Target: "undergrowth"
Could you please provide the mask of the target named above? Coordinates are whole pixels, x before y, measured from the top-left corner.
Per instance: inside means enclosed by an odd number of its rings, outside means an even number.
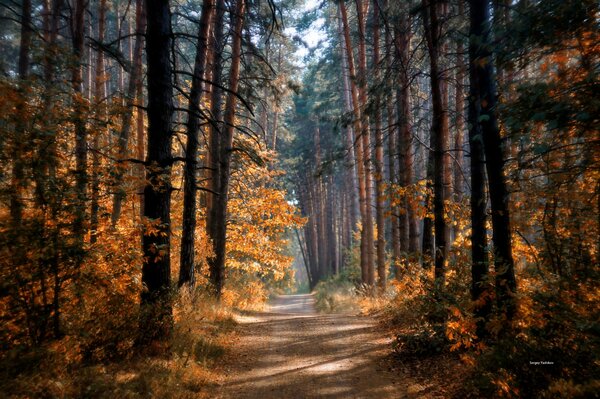
[[[150,356],[146,353],[140,353],[132,346],[136,330],[137,314],[118,315],[131,324],[128,338],[123,341],[123,334],[113,338],[115,342],[108,342],[109,336],[97,341],[103,344],[93,351],[95,356],[82,357],[82,350],[90,350],[74,343],[74,337],[68,335],[41,348],[5,353],[0,363],[0,396],[12,398],[144,398],[151,397],[171,399],[207,397],[206,386],[218,379],[218,375],[214,370],[214,365],[226,352],[236,324],[233,314],[229,308],[218,304],[200,289],[192,293],[183,289],[177,296],[174,307],[174,327],[172,336],[166,347]],[[105,356],[102,348],[107,346],[121,347],[123,351],[119,357]]]

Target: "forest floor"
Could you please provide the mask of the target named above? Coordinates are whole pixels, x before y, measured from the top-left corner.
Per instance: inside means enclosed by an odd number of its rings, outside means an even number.
[[[288,295],[275,297],[265,312],[245,312],[238,317],[238,335],[232,351],[223,359],[223,378],[210,396],[217,398],[287,398],[425,398],[440,397],[440,392],[431,380],[427,383],[417,375],[398,364],[391,354],[392,332],[386,332],[376,318],[351,314],[320,314],[315,312],[313,295]]]

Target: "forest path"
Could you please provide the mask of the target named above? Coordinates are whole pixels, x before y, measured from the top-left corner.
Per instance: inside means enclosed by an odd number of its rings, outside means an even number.
[[[345,314],[317,314],[314,307],[314,295],[287,295],[278,297],[271,302],[267,311],[246,313],[239,317],[239,341],[233,345],[234,349],[224,361],[225,379],[214,398],[258,398],[262,399],[279,398],[393,398],[415,397],[407,393],[407,381],[400,381],[401,377],[388,370],[385,359],[390,350],[390,339],[386,338],[374,319],[368,317]]]

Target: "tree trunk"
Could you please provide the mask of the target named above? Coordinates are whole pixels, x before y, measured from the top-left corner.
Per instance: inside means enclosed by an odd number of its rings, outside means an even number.
[[[365,217],[363,221],[363,226],[366,256],[367,285],[371,287],[374,285],[374,231],[372,210],[373,192],[373,186],[371,164],[371,141],[369,123],[368,119],[363,111],[362,129],[360,131],[362,138],[365,181]],[[359,107],[364,110],[367,104],[367,67],[366,44],[366,29],[365,29],[368,4],[365,0],[356,0],[358,35],[358,57],[359,61],[358,66],[359,71],[358,82]]]
[[[200,127],[199,108],[202,95],[204,73],[206,65],[206,58],[208,46],[208,37],[211,18],[214,8],[214,0],[204,0],[202,7],[195,61],[194,72],[188,105],[188,118],[186,128],[187,141],[186,146],[186,161],[184,169],[184,196],[183,227],[181,245],[179,278],[178,283],[179,287],[187,283],[191,289],[195,284],[195,277],[194,270],[195,266],[194,255],[195,232],[196,226],[197,190],[198,138]]]
[[[215,295],[219,292],[218,283],[222,278],[218,264],[216,246],[218,233],[217,228],[219,223],[216,204],[217,198],[220,194],[220,180],[221,166],[220,137],[224,130],[222,122],[222,88],[223,48],[225,39],[224,32],[225,0],[217,0],[213,23],[212,46],[210,53],[212,61],[211,70],[211,81],[214,83],[210,85],[211,97],[210,101],[212,122],[209,129],[208,164],[210,169],[208,181],[208,185],[212,193],[207,196],[207,234],[213,245],[213,256],[208,258],[209,272]]]
[[[463,144],[464,146],[464,136],[465,120],[464,118],[465,108],[464,99],[465,101],[464,87],[465,71],[464,48],[462,39],[458,38],[456,46],[457,53],[456,72],[455,101],[456,122],[455,127],[456,130],[454,139],[455,157],[456,157],[454,171],[454,192],[455,200],[460,202],[464,193],[463,161],[464,157]],[[458,12],[461,19],[464,13],[464,2],[462,0],[458,2]]]
[[[19,119],[19,136],[23,136],[21,140],[15,140],[14,146],[12,176],[11,181],[10,202],[11,227],[16,235],[16,229],[20,227],[22,222],[23,204],[22,194],[24,181],[23,147],[24,136],[26,132],[25,128],[27,117],[24,113],[25,104],[18,107]],[[22,5],[20,22],[21,26],[19,51],[18,70],[19,78],[21,81],[21,89],[25,95],[24,81],[28,79],[30,66],[30,52],[32,32],[31,19],[31,0],[23,0]]]
[[[479,94],[478,103],[480,109],[479,122],[483,139],[491,203],[494,251],[494,263],[496,275],[496,289],[498,305],[510,321],[515,311],[515,305],[514,294],[517,290],[512,251],[509,209],[508,204],[509,196],[504,174],[504,163],[501,140],[495,108],[497,103],[496,99],[495,80],[490,43],[490,14],[488,0],[470,0],[470,10],[472,58],[470,64],[473,80],[471,84],[476,86]]]
[[[364,155],[364,143],[360,136],[363,130],[360,104],[356,79],[356,75],[354,59],[352,52],[352,45],[346,7],[344,1],[339,1],[339,8],[343,26],[343,35],[345,46],[348,65],[348,73],[350,82],[352,103],[353,117],[354,147],[356,163],[358,171],[359,203],[362,224],[360,248],[360,257],[361,279],[364,284],[368,284],[368,266],[366,230],[367,218],[367,206],[370,202],[366,194],[366,185]]]
[[[91,190],[90,236],[90,241],[93,245],[97,240],[99,223],[99,205],[100,183],[99,179],[100,157],[98,153],[100,145],[100,136],[106,131],[98,125],[93,137],[92,169]],[[106,87],[106,80],[104,72],[104,54],[102,50],[98,50],[96,57],[94,88],[94,104],[97,122],[107,118],[105,104],[107,94]],[[105,28],[107,5],[105,0],[100,0],[98,4],[98,42],[103,44],[105,35]]]
[[[141,327],[139,343],[143,345],[169,338],[172,328],[172,307],[170,295],[170,244],[171,232],[170,219],[171,175],[172,157],[171,153],[173,105],[172,98],[172,72],[170,54],[172,33],[171,29],[169,0],[158,0],[146,3],[147,23],[146,41],[148,88],[148,143],[146,163],[146,175],[147,183],[144,190],[144,221],[152,226],[147,226],[143,236],[143,248],[144,260],[142,268],[142,281],[144,288],[141,297]]]
[[[349,243],[352,244],[352,233],[356,230],[360,214],[358,173],[359,172],[354,149],[355,134],[352,125],[345,127],[345,141],[347,156],[348,181],[350,201],[350,223],[351,229],[349,230],[350,238]],[[342,67],[343,71],[344,109],[346,113],[353,113],[352,97],[350,81],[348,74],[348,56],[346,45],[343,40],[344,36],[344,28],[342,23],[342,19],[340,16],[338,27],[340,36],[342,39],[340,42]]]
[[[388,130],[388,159],[389,179],[392,186],[399,184],[397,164],[398,154],[398,139],[397,128],[394,117],[394,111],[393,102],[395,89],[388,94],[389,99],[386,103],[387,122]],[[393,205],[390,199],[391,229],[391,236],[392,266],[395,272],[396,278],[400,278],[400,258],[401,254],[399,224],[399,206]],[[386,55],[385,59],[387,71],[391,71],[393,52],[393,40],[391,26],[386,23],[385,38]],[[384,9],[389,10],[388,0],[384,0]]]
[[[144,10],[144,0],[136,0],[136,38],[134,52],[134,61],[132,73],[130,74],[126,96],[127,107],[122,116],[121,129],[119,133],[118,144],[118,154],[121,159],[127,158],[129,138],[131,133],[133,113],[132,112],[133,108],[136,103],[136,95],[141,84],[142,76],[142,60],[144,36],[146,29],[146,13]],[[113,207],[111,217],[111,221],[112,227],[115,227],[120,217],[123,202],[125,198],[126,194],[122,188],[123,178],[126,166],[122,160],[116,165],[115,188],[115,193],[113,197]]]
[[[386,287],[385,243],[385,221],[384,210],[385,204],[384,200],[383,183],[384,174],[383,163],[383,134],[380,107],[381,103],[379,95],[376,95],[375,102],[375,175],[376,199],[377,244],[376,245],[378,285],[380,292],[384,292]],[[380,42],[380,25],[379,17],[380,5],[377,0],[373,0],[373,65],[375,81],[379,82],[380,56],[380,50],[379,46]]]
[[[410,50],[411,24],[409,16],[402,16],[396,27],[396,50],[400,68],[399,77],[399,86],[397,92],[398,143],[398,168],[399,182],[402,187],[407,188],[413,184],[413,163],[410,89],[409,85],[410,77]],[[408,260],[408,255],[418,251],[418,236],[415,205],[409,193],[403,199],[399,219],[399,232],[400,247],[407,257],[405,264]]]
[[[74,64],[72,68],[73,106],[73,120],[75,132],[75,156],[76,160],[75,171],[75,183],[76,201],[74,209],[75,215],[75,219],[73,225],[73,231],[76,244],[76,262],[79,266],[83,260],[84,252],[85,225],[86,213],[87,191],[88,176],[87,171],[87,131],[85,117],[86,109],[83,88],[83,76],[82,72],[83,64],[85,30],[84,29],[84,19],[86,7],[84,0],[77,0],[74,5],[72,20],[73,35],[72,39],[73,47]]]
[[[480,113],[479,99],[480,95],[478,86],[475,81],[474,68],[470,68],[470,82],[468,115],[469,119],[470,167],[471,179],[471,196],[470,200],[471,218],[471,231],[472,257],[471,274],[472,278],[471,289],[471,297],[475,304],[475,314],[477,318],[477,336],[482,338],[485,334],[485,324],[489,317],[491,306],[487,284],[489,269],[487,246],[486,211],[485,176],[485,160],[481,130],[479,123]],[[476,47],[472,42],[469,48],[469,54],[470,64],[476,61]]]
[[[430,73],[433,111],[431,133],[434,139],[434,217],[435,245],[434,249],[436,289],[439,291],[443,287],[445,278],[445,261],[448,253],[449,231],[445,221],[445,209],[447,168],[445,159],[448,146],[448,119],[444,96],[446,81],[446,74],[440,63],[440,58],[442,47],[442,35],[440,23],[440,9],[444,7],[444,3],[436,0],[424,0],[423,5],[423,12],[425,31],[430,61]]]
[[[237,0],[234,17],[233,37],[232,42],[231,65],[229,75],[229,93],[226,100],[224,116],[224,124],[220,139],[220,147],[219,190],[219,195],[214,200],[214,206],[215,210],[211,221],[214,225],[213,230],[215,234],[213,241],[215,255],[211,270],[211,280],[214,286],[216,297],[220,298],[223,286],[226,251],[226,232],[228,193],[230,174],[230,163],[235,125],[236,97],[238,91],[241,56],[241,42],[245,8],[245,0]]]

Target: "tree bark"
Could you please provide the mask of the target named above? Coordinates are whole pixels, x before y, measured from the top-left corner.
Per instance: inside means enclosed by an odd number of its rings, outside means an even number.
[[[359,194],[359,186],[358,179],[359,169],[356,161],[354,139],[355,135],[352,124],[345,128],[345,141],[347,156],[348,181],[350,202],[350,223],[351,229],[349,230],[350,238],[349,242],[351,245],[353,233],[357,227],[357,223],[360,215]],[[338,28],[341,39],[340,42],[342,67],[343,71],[343,87],[344,109],[346,113],[351,114],[353,113],[352,97],[350,81],[348,71],[348,56],[346,44],[344,41],[344,29],[341,16],[341,12],[338,8],[340,15]]]
[[[454,144],[456,158],[454,168],[454,192],[455,200],[460,202],[464,193],[463,163],[464,155],[463,147],[464,143],[464,135],[465,121],[464,117],[465,111],[465,102],[464,85],[465,73],[464,46],[462,40],[458,38],[456,46],[457,53],[456,72],[455,101],[455,108],[456,116]],[[464,2],[462,0],[458,2],[458,12],[461,19],[464,13]]]
[[[99,204],[100,184],[99,178],[100,158],[98,153],[99,149],[100,137],[106,131],[99,125],[93,135],[92,171],[91,188],[90,236],[90,243],[94,244],[97,240],[99,223],[99,212],[100,208]],[[95,75],[94,84],[94,105],[97,122],[107,118],[105,104],[107,94],[106,87],[106,81],[104,72],[104,54],[102,50],[99,50],[96,55]],[[98,42],[103,44],[105,35],[105,28],[107,5],[105,0],[100,0],[98,4]]]
[[[478,104],[480,108],[479,122],[483,139],[490,197],[493,232],[494,254],[494,263],[496,275],[496,291],[498,306],[506,315],[509,320],[513,317],[516,309],[514,294],[517,290],[512,251],[508,190],[504,174],[504,159],[502,151],[502,145],[496,112],[496,97],[495,80],[492,57],[490,35],[490,15],[489,4],[487,0],[470,0],[471,43],[473,55],[470,65],[472,72],[473,80],[471,84],[476,86],[479,92]]]
[[[383,166],[383,134],[380,108],[381,102],[378,93],[375,99],[375,170],[376,204],[377,239],[376,250],[378,285],[380,292],[384,292],[386,287],[385,243],[385,220],[384,209],[385,205],[383,187],[384,170]],[[379,82],[380,56],[380,20],[380,5],[378,0],[373,0],[373,66],[375,81]]]
[[[76,0],[71,20],[73,32],[72,40],[73,48],[72,84],[73,92],[73,120],[75,132],[75,156],[76,160],[75,171],[75,185],[76,201],[74,209],[75,217],[73,225],[73,230],[76,248],[76,262],[79,266],[83,260],[84,252],[84,241],[86,230],[85,226],[86,216],[87,188],[88,179],[87,166],[87,143],[88,135],[85,118],[86,107],[83,89],[83,73],[84,37],[85,33],[84,20],[86,6],[84,0]]]
[[[129,77],[128,86],[126,96],[126,103],[127,107],[122,116],[121,129],[119,133],[118,144],[118,154],[121,159],[127,158],[129,139],[131,133],[133,116],[132,111],[136,103],[136,95],[141,84],[142,76],[142,60],[144,37],[146,29],[146,23],[145,0],[136,0],[136,38],[134,52],[134,60],[132,72]],[[115,192],[113,198],[113,207],[111,217],[111,222],[113,229],[116,225],[120,217],[122,208],[122,204],[126,196],[122,186],[126,165],[120,161],[116,166],[115,187]]]
[[[388,131],[388,164],[390,184],[393,186],[399,184],[399,176],[397,167],[398,153],[398,137],[393,104],[394,95],[395,89],[389,92],[389,99],[386,103],[386,107]],[[393,205],[390,199],[391,238],[392,266],[395,271],[396,278],[400,278],[400,260],[401,254],[399,224],[399,213],[400,209],[397,205]],[[393,43],[392,28],[389,23],[389,16],[387,25],[386,23],[385,38],[386,58],[385,56],[386,69],[391,72],[393,52]],[[389,0],[384,0],[384,9],[389,11]]]
[[[366,185],[364,155],[364,143],[360,136],[362,133],[362,112],[360,107],[354,58],[352,52],[352,44],[350,36],[350,31],[346,7],[344,1],[339,1],[339,8],[343,26],[343,37],[345,45],[348,67],[348,73],[350,82],[352,103],[353,118],[354,146],[355,156],[358,173],[359,203],[362,227],[361,231],[360,254],[361,279],[364,284],[368,284],[368,264],[366,230],[365,226],[367,223],[367,209],[370,202],[366,194]]]
[[[373,184],[371,164],[371,139],[370,134],[369,121],[364,112],[362,112],[362,121],[360,133],[362,137],[364,170],[365,178],[365,216],[363,224],[366,258],[367,285],[371,287],[374,285],[374,231],[372,210],[373,192]],[[356,0],[357,19],[358,31],[358,68],[359,72],[358,79],[358,87],[359,107],[364,110],[367,104],[367,67],[366,44],[366,17],[368,9],[368,3],[364,0]]]
[[[445,158],[448,146],[448,116],[444,96],[446,81],[446,73],[440,63],[440,58],[442,47],[442,29],[440,23],[440,12],[444,5],[444,1],[432,0],[423,0],[423,13],[426,39],[430,61],[430,74],[432,97],[432,107],[433,111],[431,133],[434,139],[434,217],[435,245],[434,250],[436,287],[438,291],[443,287],[445,278],[445,263],[448,251],[449,237],[449,230],[445,220],[445,209],[444,202],[446,198],[446,191],[447,167]]]
[[[479,123],[480,111],[479,99],[480,95],[474,72],[474,68],[470,68],[469,109],[468,107],[469,125],[471,195],[470,201],[471,217],[471,246],[472,256],[471,275],[472,279],[471,286],[471,297],[475,304],[475,314],[477,318],[477,336],[482,338],[485,334],[485,323],[488,319],[491,309],[491,305],[487,283],[489,268],[487,245],[486,211],[485,176],[485,159],[483,147],[483,140]],[[476,60],[476,48],[472,43],[469,47],[469,53],[470,65]]]
[[[233,143],[233,137],[235,126],[236,96],[238,91],[241,56],[241,43],[245,9],[245,0],[237,0],[233,17],[234,22],[232,43],[231,64],[229,75],[229,93],[226,100],[224,116],[224,124],[220,139],[220,165],[218,178],[219,182],[219,195],[214,200],[214,211],[212,220],[214,233],[213,242],[215,255],[214,261],[211,265],[211,280],[214,286],[216,297],[220,298],[223,286],[226,252],[226,230],[228,194],[231,162],[230,162]]]
[[[172,330],[172,308],[170,290],[170,246],[171,230],[170,221],[172,156],[171,152],[173,107],[172,96],[172,72],[170,54],[172,33],[171,28],[169,0],[158,0],[146,3],[147,23],[146,45],[148,76],[148,144],[146,162],[146,175],[147,183],[144,190],[144,222],[152,226],[147,226],[143,236],[143,248],[144,260],[142,268],[142,281],[144,288],[141,297],[141,316],[139,344],[146,345],[154,341],[160,341],[168,339]]]
[[[10,202],[11,227],[14,233],[21,226],[23,209],[24,206],[22,196],[24,180],[24,166],[22,158],[23,154],[23,140],[15,140],[13,154],[13,165],[11,181]],[[32,34],[31,17],[31,0],[23,0],[22,4],[20,25],[21,24],[18,67],[19,78],[21,81],[21,89],[25,99],[25,93],[24,81],[28,79],[30,66],[30,51]],[[25,104],[18,107],[19,127],[18,136],[24,136],[26,131],[25,125],[27,117],[24,113]]]
[[[221,164],[220,137],[224,132],[222,117],[222,88],[223,49],[225,40],[224,32],[225,0],[217,0],[215,14],[213,18],[213,30],[210,55],[212,60],[211,71],[211,80],[213,84],[210,85],[211,95],[210,101],[212,122],[209,129],[208,164],[210,168],[208,182],[209,187],[212,192],[207,198],[207,234],[212,243],[213,249],[213,256],[208,258],[209,272],[215,295],[219,292],[218,283],[222,278],[218,263],[216,248],[218,237],[218,224],[222,222],[218,218],[216,202],[221,193],[220,184]]]
[[[178,283],[179,287],[187,283],[192,289],[195,284],[195,253],[194,249],[196,224],[197,190],[198,141],[198,136],[200,128],[199,108],[202,95],[204,72],[206,68],[206,62],[208,46],[208,38],[211,18],[214,8],[214,0],[204,0],[202,7],[195,61],[194,72],[188,105],[188,117],[186,127],[187,142],[186,147],[186,160],[184,168],[184,196],[183,227],[181,245],[179,278]]]

